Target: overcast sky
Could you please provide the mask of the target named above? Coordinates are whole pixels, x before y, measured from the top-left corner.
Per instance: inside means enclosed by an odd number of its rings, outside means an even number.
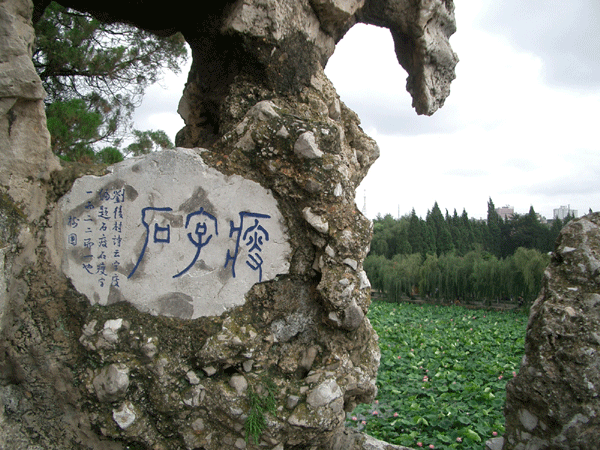
[[[596,0],[535,0],[455,0],[458,31],[450,41],[460,60],[450,94],[443,108],[430,117],[417,115],[411,107],[411,99],[405,88],[406,74],[396,61],[389,30],[363,25],[354,26],[339,44],[325,69],[342,100],[360,116],[364,130],[378,142],[382,153],[357,191],[357,205],[362,209],[366,192],[368,217],[372,219],[379,214],[405,215],[413,208],[423,218],[436,200],[442,210],[461,213],[464,207],[471,218],[485,217],[490,196],[497,207],[511,204],[517,213],[527,213],[530,206],[547,218],[552,218],[553,209],[568,204],[582,215],[590,209],[600,210],[600,147],[597,135],[600,130],[600,2]],[[151,88],[136,115],[136,128],[164,129],[172,138],[183,123],[175,111],[186,79],[167,75],[162,85]]]

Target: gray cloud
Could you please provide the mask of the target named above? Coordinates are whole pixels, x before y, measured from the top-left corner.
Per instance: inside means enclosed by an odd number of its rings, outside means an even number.
[[[588,175],[582,177],[578,176],[567,176],[546,182],[536,184],[532,186],[527,190],[533,194],[551,196],[570,195],[597,195],[600,191],[600,182],[597,177],[594,178]]]
[[[544,60],[544,75],[548,83],[559,86],[583,89],[600,88],[600,12],[600,2],[596,0],[540,1],[506,0],[501,2],[493,2],[478,26],[494,33],[504,35],[518,48],[536,54]]]

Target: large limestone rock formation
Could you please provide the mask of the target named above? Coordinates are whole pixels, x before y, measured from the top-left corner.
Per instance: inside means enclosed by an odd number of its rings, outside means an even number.
[[[598,448],[600,432],[600,277],[600,214],[596,213],[571,222],[562,230],[550,265],[545,273],[542,292],[532,307],[526,336],[525,353],[518,376],[507,385],[505,450],[546,449],[568,449],[593,450]]]
[[[366,316],[370,301],[370,285],[361,266],[370,242],[370,224],[354,205],[354,190],[378,155],[376,143],[362,132],[357,116],[343,105],[322,70],[337,42],[357,20],[391,28],[399,61],[409,73],[408,84],[417,113],[431,114],[444,103],[457,59],[447,43],[454,28],[453,1],[371,0],[250,0],[199,2],[189,14],[189,4],[178,1],[164,9],[140,11],[138,2],[65,0],[62,4],[92,13],[103,20],[121,20],[164,34],[182,30],[192,49],[194,61],[179,109],[186,124],[176,140],[183,149],[110,168],[58,164],[50,151],[42,104],[43,92],[29,60],[33,39],[31,19],[40,15],[48,1],[5,0],[0,3],[0,59],[1,151],[0,182],[1,276],[0,409],[1,449],[126,448],[181,449],[269,448],[374,448],[382,443],[344,431],[345,411],[373,399],[379,355],[375,335]],[[214,275],[217,294],[198,278]],[[177,178],[182,164],[193,172],[183,180]],[[207,255],[215,248],[224,259],[220,264]],[[160,275],[169,280],[150,285]],[[249,247],[241,251],[240,236]]]

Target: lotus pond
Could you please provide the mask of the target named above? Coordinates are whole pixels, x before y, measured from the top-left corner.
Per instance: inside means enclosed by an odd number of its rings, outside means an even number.
[[[528,315],[521,311],[473,310],[458,306],[419,305],[407,303],[389,303],[378,301],[372,303],[368,316],[379,337],[381,352],[381,362],[377,380],[378,392],[376,400],[371,405],[360,405],[347,416],[347,425],[361,430],[374,437],[396,444],[415,448],[444,449],[483,449],[486,439],[504,434],[504,419],[505,387],[508,379],[516,376],[524,350],[524,338]]]

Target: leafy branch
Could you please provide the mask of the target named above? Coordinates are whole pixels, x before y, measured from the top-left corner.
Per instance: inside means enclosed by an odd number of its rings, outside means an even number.
[[[264,383],[260,385],[260,393],[256,391],[252,385],[248,392],[248,401],[250,405],[248,416],[245,424],[246,438],[247,443],[251,437],[256,445],[266,426],[265,412],[274,414],[276,410],[276,402],[274,394],[276,387],[272,380],[266,378]]]
[[[71,160],[93,159],[100,142],[116,147],[131,133],[133,110],[139,106],[147,87],[160,80],[165,69],[178,73],[187,57],[185,41],[181,34],[162,37],[123,23],[105,23],[91,15],[64,7],[55,2],[51,2],[34,24],[36,35],[33,63],[48,95],[45,101],[53,151],[59,156]],[[142,135],[134,134],[133,138],[142,143],[125,151],[134,155],[147,153],[158,147],[168,147],[164,138],[152,131]]]

